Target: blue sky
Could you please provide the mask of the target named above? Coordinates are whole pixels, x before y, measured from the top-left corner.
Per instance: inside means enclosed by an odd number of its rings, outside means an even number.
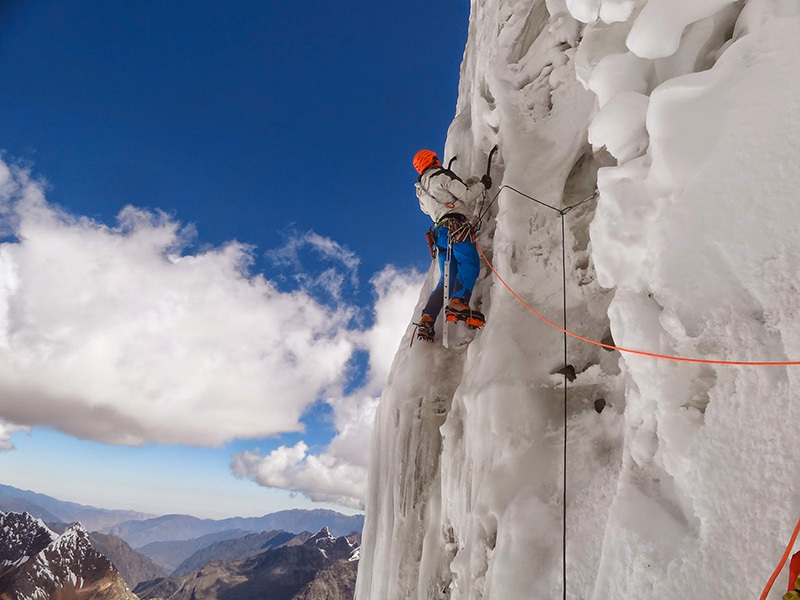
[[[401,4],[254,2],[103,3],[18,0],[0,8],[0,145],[4,163],[25,167],[41,180],[48,205],[112,228],[125,205],[166,213],[165,219],[196,231],[180,252],[193,256],[235,240],[252,246],[248,277],[261,273],[282,292],[305,291],[312,300],[355,316],[349,327],[370,330],[377,290],[369,281],[388,265],[425,272],[429,262],[421,235],[430,223],[417,209],[410,158],[421,147],[441,148],[454,110],[469,9],[467,2],[437,2],[420,9]],[[0,479],[6,483],[85,503],[161,513],[188,512],[202,516],[256,515],[292,506],[317,507],[306,496],[256,485],[253,473],[237,479],[230,472],[231,455],[305,443],[311,453],[323,452],[352,406],[344,401],[333,406],[318,401],[303,413],[305,431],[231,441],[208,448],[163,443],[168,431],[138,447],[112,446],[75,424],[55,425],[72,436],[39,426],[12,434],[13,450],[0,453]],[[366,385],[374,396],[376,384],[367,375],[368,349],[352,353],[342,397]],[[335,299],[324,275],[331,268],[343,282]],[[386,283],[385,300],[398,288]],[[0,418],[21,412],[8,406]],[[19,243],[13,232],[4,241]]]

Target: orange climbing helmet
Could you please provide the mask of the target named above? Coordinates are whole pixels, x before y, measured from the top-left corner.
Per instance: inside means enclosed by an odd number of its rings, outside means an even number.
[[[439,160],[434,151],[423,149],[416,153],[413,160],[413,164],[418,173],[422,173],[423,171],[431,166],[435,166],[440,164]]]

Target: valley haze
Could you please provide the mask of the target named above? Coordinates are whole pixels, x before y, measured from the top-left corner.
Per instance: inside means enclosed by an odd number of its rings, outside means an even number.
[[[26,511],[35,517],[47,521],[54,518],[63,523],[79,522],[90,531],[97,531],[119,536],[135,548],[141,547],[153,542],[187,540],[225,531],[260,532],[280,529],[297,533],[304,531],[315,532],[326,525],[334,535],[344,535],[360,531],[363,526],[363,515],[348,515],[324,509],[305,510],[299,509],[280,511],[257,517],[237,517],[215,520],[177,514],[157,516],[127,511],[103,509],[60,500],[46,495],[5,485],[0,485],[0,511]]]

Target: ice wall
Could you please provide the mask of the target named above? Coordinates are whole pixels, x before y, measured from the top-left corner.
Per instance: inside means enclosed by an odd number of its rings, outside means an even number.
[[[504,279],[536,309],[560,323],[566,294],[568,328],[591,338],[656,352],[733,360],[800,360],[796,254],[800,181],[797,154],[800,129],[800,3],[787,0],[548,0],[474,0],[456,111],[446,145],[446,156],[459,155],[455,170],[465,177],[482,174],[487,150],[497,142],[502,152],[492,173],[497,186],[510,185],[559,209],[592,198],[563,216],[505,189],[477,240]],[[376,420],[357,600],[561,598],[562,594],[562,515],[566,496],[566,597],[598,600],[651,597],[756,597],[800,513],[791,426],[799,418],[797,367],[729,367],[666,362],[611,352],[570,339],[565,362],[563,336],[526,311],[484,268],[472,303],[488,315],[488,325],[460,350],[410,342],[411,326],[397,356]],[[575,370],[567,389],[567,489],[563,485],[565,363]],[[419,308],[436,276],[433,266]]]
[[[589,132],[594,145],[605,144],[621,164],[599,173],[600,200],[591,233],[599,282],[616,290],[610,311],[614,339],[621,345],[670,354],[747,361],[783,361],[800,359],[797,283],[800,173],[797,160],[800,128],[800,3],[751,0],[746,3],[694,2],[679,27],[671,27],[677,17],[663,18],[665,9],[680,14],[684,7],[649,1],[637,16],[614,26],[627,33],[627,60],[636,60],[647,87],[643,90],[623,80],[601,109]],[[653,592],[672,597],[758,597],[800,513],[796,468],[797,448],[786,436],[800,417],[800,370],[796,367],[728,367],[683,364],[626,356],[623,361],[626,391],[626,436],[621,477],[605,532],[599,573],[592,598],[637,598]],[[612,147],[622,131],[632,134],[640,151],[617,155]],[[585,72],[586,80],[601,87],[606,56]],[[618,106],[634,97],[646,110],[624,110]],[[778,599],[786,584],[783,576],[771,597]]]

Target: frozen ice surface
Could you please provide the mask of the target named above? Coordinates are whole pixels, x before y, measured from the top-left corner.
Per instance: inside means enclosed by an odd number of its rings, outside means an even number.
[[[800,4],[783,0],[722,1],[474,0],[455,118],[449,130],[446,155],[458,154],[461,176],[482,174],[488,149],[499,143],[491,198],[504,183],[559,208],[589,199],[563,218],[568,328],[588,337],[653,352],[729,360],[800,360],[800,297],[798,279],[800,217]],[[567,597],[588,599],[758,597],[800,514],[793,424],[800,422],[800,370],[795,367],[729,367],[668,362],[606,351],[570,338],[566,358],[577,374],[567,387]],[[450,352],[437,345],[401,346],[376,415],[357,600],[520,600],[561,597],[564,426],[564,337],[523,309],[484,267],[472,303],[487,315],[487,324],[467,347]],[[536,309],[560,324],[562,316],[562,222],[560,214],[504,189],[477,240],[504,279]],[[420,294],[420,306],[433,284],[433,270]],[[780,598],[783,574],[770,598]]]
[[[648,96],[635,92],[624,92],[616,95],[600,111],[590,126],[588,132],[588,139],[595,151],[603,147],[621,164],[642,155],[648,146],[648,136],[645,123],[649,100]]]
[[[736,0],[649,0],[636,20],[628,37],[627,45],[637,56],[653,59],[672,55],[678,48],[685,28],[689,25],[716,13]]]

